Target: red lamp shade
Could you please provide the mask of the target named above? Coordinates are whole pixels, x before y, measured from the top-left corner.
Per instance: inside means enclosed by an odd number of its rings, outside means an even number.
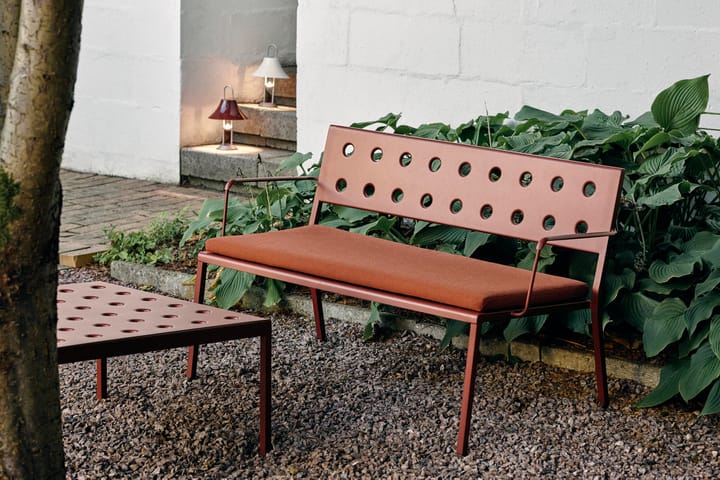
[[[232,150],[236,149],[233,145],[232,121],[237,120],[244,120],[248,118],[239,108],[234,96],[234,92],[231,86],[227,85],[224,89],[222,98],[217,108],[208,118],[216,120],[222,120],[223,124],[223,135],[221,144],[217,148],[221,150]],[[225,93],[228,87],[231,89],[231,99],[227,98]]]
[[[244,120],[248,118],[239,108],[237,102],[233,99],[228,99],[224,98],[220,100],[217,109],[207,118],[218,120]]]

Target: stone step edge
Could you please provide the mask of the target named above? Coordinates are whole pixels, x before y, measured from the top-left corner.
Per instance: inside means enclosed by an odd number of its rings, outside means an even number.
[[[148,265],[135,264],[121,261],[116,261],[111,263],[111,276],[120,281],[153,287],[164,293],[186,299],[193,299],[194,275],[171,271]],[[555,347],[539,345],[530,341],[516,340],[511,343],[512,355],[524,361],[533,362],[540,361],[551,366],[582,372],[594,372],[594,360],[592,354]],[[630,360],[609,357],[605,360],[609,377],[634,381],[640,384],[653,388],[658,384],[660,376],[660,367]],[[325,301],[323,305],[326,318],[364,325],[369,317],[369,309],[362,307]],[[411,331],[419,335],[429,336],[439,341],[444,337],[444,330],[442,326],[424,323],[412,318],[403,318],[396,321],[398,329]],[[291,294],[286,297],[286,304],[292,312],[309,317],[313,316],[311,299],[307,295]],[[506,343],[502,340],[480,338],[480,354],[487,356],[505,355],[507,351]],[[243,308],[260,309],[263,301],[261,290],[257,289],[250,292],[243,301]],[[454,337],[452,344],[459,349],[467,349],[467,335]]]

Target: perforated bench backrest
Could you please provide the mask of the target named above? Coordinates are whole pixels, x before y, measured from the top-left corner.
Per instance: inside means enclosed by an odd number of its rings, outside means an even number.
[[[622,174],[622,169],[466,145],[336,126],[330,126],[315,201],[358,208],[534,241],[544,237],[581,232],[604,232],[612,229]],[[568,245],[596,252],[596,241],[590,240],[581,245]]]

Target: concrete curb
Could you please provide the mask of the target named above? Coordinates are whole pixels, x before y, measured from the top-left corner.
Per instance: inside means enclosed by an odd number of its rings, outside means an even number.
[[[170,295],[192,300],[194,275],[164,270],[153,266],[117,261],[111,264],[111,276],[124,282],[150,286]],[[511,345],[512,354],[522,360],[531,362],[540,361],[552,366],[583,372],[594,372],[593,356],[589,353],[574,351],[561,348],[545,346],[527,341],[514,341]],[[656,366],[617,358],[607,358],[607,369],[608,375],[615,378],[631,380],[649,387],[655,387],[659,382],[660,368]],[[364,325],[369,317],[369,309],[358,306],[327,302],[323,304],[326,318]],[[427,335],[441,341],[445,333],[442,326],[424,323],[412,318],[402,318],[395,321],[398,329],[412,331],[420,335]],[[312,317],[312,304],[309,296],[295,294],[286,296],[286,305],[292,312]],[[507,351],[505,342],[498,339],[480,339],[480,353],[487,356],[505,355]],[[262,305],[262,290],[254,289],[243,300],[243,306],[256,309]],[[460,349],[467,349],[467,336],[459,336],[453,339],[453,346]]]

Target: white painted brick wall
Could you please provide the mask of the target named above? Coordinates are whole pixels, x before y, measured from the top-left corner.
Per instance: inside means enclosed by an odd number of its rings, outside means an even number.
[[[75,104],[69,124],[62,166],[73,170],[148,179],[169,183],[178,183],[179,176],[180,39],[180,0],[147,1],[131,0],[120,2],[105,0],[85,0],[80,56],[75,94]]]
[[[720,2],[701,0],[602,0],[516,0],[503,3],[495,0],[298,0],[298,146],[301,151],[321,152],[328,124],[375,119],[389,112],[403,112],[403,121],[410,124],[439,121],[456,124],[485,113],[485,103],[491,113],[506,111],[514,114],[524,103],[555,112],[568,108],[618,110],[634,117],[648,110],[658,92],[678,80],[710,73],[710,111],[720,109]]]

